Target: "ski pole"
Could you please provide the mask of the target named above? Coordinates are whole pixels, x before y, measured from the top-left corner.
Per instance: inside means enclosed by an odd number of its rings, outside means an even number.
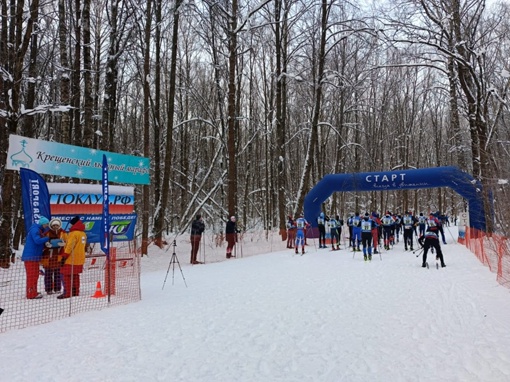
[[[414,254],[419,251],[422,251],[424,247],[418,240],[418,245],[420,245],[420,248],[418,248],[414,250],[413,249],[413,254]]]
[[[452,238],[455,243],[456,241],[456,240],[450,230],[448,226],[446,226],[447,229],[450,234],[450,235]]]
[[[239,242],[240,246],[240,255],[242,259],[243,257],[243,248],[242,243],[243,237],[241,234],[241,238]]]
[[[305,232],[305,239],[304,239],[306,243],[306,237],[309,236],[308,233],[311,229],[313,227],[309,226]],[[317,251],[316,242],[315,243],[315,238],[313,238],[313,240],[315,251]]]
[[[203,261],[204,265],[206,263],[205,252],[205,236],[206,235],[202,234],[202,253]]]
[[[418,250],[419,251],[417,255],[415,256],[418,257],[423,253],[424,249],[425,248],[422,248]],[[413,251],[413,255],[414,254],[416,251]]]

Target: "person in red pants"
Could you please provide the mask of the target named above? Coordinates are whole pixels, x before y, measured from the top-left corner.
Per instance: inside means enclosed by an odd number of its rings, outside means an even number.
[[[49,238],[45,234],[49,229],[49,220],[45,217],[40,217],[38,223],[33,224],[28,231],[26,241],[21,259],[24,263],[26,272],[26,299],[39,299],[43,297],[38,291],[39,266],[45,245],[49,242]]]
[[[61,273],[64,285],[64,292],[56,298],[63,299],[75,296],[79,296],[80,292],[80,275],[83,271],[83,266],[85,262],[85,250],[87,238],[85,232],[85,226],[81,221],[79,216],[75,216],[70,222],[71,225],[62,257],[61,264],[62,264]]]

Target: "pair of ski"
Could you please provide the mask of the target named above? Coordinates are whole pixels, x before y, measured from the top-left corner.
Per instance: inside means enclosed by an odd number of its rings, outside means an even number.
[[[435,261],[436,269],[439,269],[440,267],[440,265],[439,260],[437,260]],[[429,269],[429,265],[427,261],[425,264],[426,264],[426,268]]]

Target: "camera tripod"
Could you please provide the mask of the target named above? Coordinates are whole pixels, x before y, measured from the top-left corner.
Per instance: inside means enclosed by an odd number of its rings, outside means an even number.
[[[172,268],[172,285],[174,284],[175,268],[176,264],[178,266],[182,276],[185,286],[187,287],[186,281],[179,261],[175,252],[176,243],[175,239],[172,244],[173,248],[173,252],[170,260],[167,272],[162,289],[164,289],[165,284],[167,279],[170,268]]]

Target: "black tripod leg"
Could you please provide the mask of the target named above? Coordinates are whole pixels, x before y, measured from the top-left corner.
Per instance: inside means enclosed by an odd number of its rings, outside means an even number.
[[[187,285],[182,269],[179,261],[176,254],[175,253],[173,254],[174,260],[174,270],[175,268],[175,264],[176,262],[178,266],[182,277],[185,285],[187,288]]]

